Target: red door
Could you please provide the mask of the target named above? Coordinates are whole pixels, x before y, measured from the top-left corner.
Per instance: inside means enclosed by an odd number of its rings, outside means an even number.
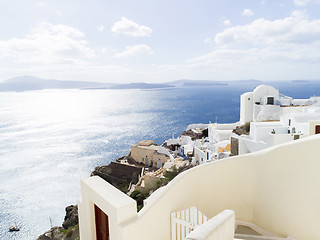
[[[96,234],[97,240],[109,240],[109,228],[108,217],[100,208],[95,205],[94,204],[95,210],[95,214],[96,230]]]
[[[316,125],[315,128],[315,134],[319,134],[320,132],[320,125]]]

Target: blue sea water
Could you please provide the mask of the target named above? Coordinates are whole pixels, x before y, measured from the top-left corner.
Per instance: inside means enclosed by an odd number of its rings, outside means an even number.
[[[236,83],[228,86],[193,87],[145,90],[52,90],[17,92],[0,92],[0,239],[34,239],[52,226],[62,224],[66,205],[75,204],[80,194],[79,179],[88,177],[96,166],[106,164],[130,152],[130,146],[144,139],[151,139],[159,144],[171,137],[172,133],[179,135],[184,131],[188,124],[214,122],[225,123],[239,121],[240,95],[247,91],[251,91],[258,83]],[[275,87],[279,88],[281,93],[297,98],[308,98],[314,95],[320,96],[320,82],[306,83],[274,83]],[[8,232],[10,225],[17,225],[22,229],[18,232]]]

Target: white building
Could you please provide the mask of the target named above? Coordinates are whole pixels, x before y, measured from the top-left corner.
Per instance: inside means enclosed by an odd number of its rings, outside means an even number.
[[[261,85],[256,87],[253,92],[248,92],[241,95],[240,114],[240,123],[244,124],[248,122],[280,120],[280,117],[292,113],[303,112],[306,106],[309,106],[318,102],[320,102],[318,97],[312,97],[309,99],[293,99],[290,97],[279,94],[279,91],[274,88],[275,87],[265,85]]]
[[[196,140],[194,146],[193,150],[194,154],[194,159],[193,163],[194,165],[199,164],[204,164],[209,162],[212,161],[213,155],[212,157],[212,152],[210,149],[210,145],[207,139],[204,139],[200,140]]]
[[[174,138],[174,135],[172,138],[165,141],[166,145],[170,148],[172,148],[173,153],[177,154],[185,158],[187,158],[188,154],[192,154],[193,152],[194,141],[192,141],[191,137],[182,135],[177,138]]]
[[[166,145],[181,146],[177,151],[184,155],[194,151],[203,162],[223,149],[227,148],[230,137],[238,141],[237,151],[241,154],[252,152],[254,153],[211,162],[191,169],[180,174],[167,185],[157,190],[144,202],[145,206],[137,214],[135,201],[97,176],[81,180],[81,196],[78,202],[80,235],[81,239],[90,240],[110,239],[115,240],[143,239],[164,240],[186,239],[191,240],[233,240],[237,239],[292,240],[311,240],[320,239],[319,223],[320,219],[319,203],[320,199],[320,165],[318,148],[320,143],[320,113],[319,98],[302,99],[298,100],[283,96],[273,87],[262,85],[250,93],[246,93],[241,96],[241,104],[240,123],[230,124],[208,124],[208,139],[193,141],[187,136],[168,140]],[[251,121],[249,135],[236,135],[231,132],[237,126]]]
[[[320,239],[319,225],[320,219],[319,203],[320,199],[320,163],[319,158],[320,134],[272,147],[263,151],[213,162],[193,168],[180,174],[167,185],[157,190],[146,200],[146,204],[139,213],[136,209],[136,202],[128,196],[97,176],[88,178],[81,181],[81,196],[78,202],[79,210],[80,239],[97,240],[103,239],[120,240],[138,239],[143,240],[173,240],[178,239],[209,240],[216,239],[223,240],[244,239],[311,240]],[[188,211],[195,206],[199,211]]]
[[[228,152],[226,153],[227,155],[225,156],[228,156],[230,151],[230,140],[232,133],[233,129],[234,129],[241,124],[237,122],[237,123],[222,124],[214,123],[215,124],[210,123],[208,126],[209,149],[212,153],[214,159],[219,159],[222,157],[219,157],[221,152]]]
[[[235,134],[232,134],[233,141],[232,142],[233,144],[237,144],[238,152],[236,155],[239,155],[257,151],[280,144],[286,142],[306,137],[312,135],[320,133],[320,106],[316,105],[312,105],[314,106],[304,108],[304,112],[291,113],[280,117],[280,121],[262,122],[250,122],[250,135],[243,135],[239,136]]]

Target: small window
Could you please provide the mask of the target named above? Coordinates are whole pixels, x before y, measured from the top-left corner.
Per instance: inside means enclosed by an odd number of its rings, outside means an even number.
[[[291,119],[289,119],[289,126],[291,126]]]
[[[250,101],[250,98],[247,99]]]
[[[274,105],[274,98],[272,97],[267,97],[267,105]]]

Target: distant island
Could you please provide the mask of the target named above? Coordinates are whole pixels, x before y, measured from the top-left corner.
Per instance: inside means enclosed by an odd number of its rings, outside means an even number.
[[[123,84],[113,83],[112,82],[106,83],[97,82],[81,81],[62,80],[48,79],[42,79],[37,77],[31,76],[20,76],[18,77],[12,78],[0,83],[0,92],[9,91],[23,91],[34,90],[57,89],[80,89],[84,90],[103,89],[154,89],[165,88],[182,87],[203,86],[224,85],[228,84],[224,82],[214,81],[190,80],[181,80],[163,83],[148,83],[140,82]]]
[[[55,89],[76,89],[87,90],[120,89],[140,89],[144,90],[151,89],[158,89],[180,87],[178,88],[199,87],[224,86],[232,86],[236,87],[239,85],[252,85],[271,84],[271,82],[265,82],[258,80],[251,79],[247,80],[222,81],[206,80],[198,80],[184,79],[173,81],[161,83],[146,83],[142,82],[128,83],[121,84],[112,82],[100,82],[80,81],[66,80],[44,79],[32,76],[21,76],[13,78],[0,82],[0,92],[15,91],[19,92],[24,91],[36,90]],[[307,83],[312,81],[304,80],[294,80],[286,82],[293,84],[298,83]],[[284,82],[282,81],[278,81],[276,82],[272,82],[275,86],[277,82]]]
[[[111,83],[85,82],[85,81],[56,80],[52,79],[43,79],[32,76],[22,76],[18,77],[12,78],[0,83],[0,91],[22,91],[33,90],[56,89],[76,89],[90,87],[108,87],[114,85]]]
[[[206,86],[224,85],[228,85],[227,82],[204,80],[179,80],[170,82],[162,83],[147,83],[141,82],[121,84],[109,82],[107,83],[98,82],[82,81],[63,80],[47,79],[42,79],[37,77],[31,76],[21,76],[13,78],[0,82],[0,92],[11,91],[27,91],[34,90],[57,89],[80,89],[84,90],[101,89],[155,89],[164,88],[183,87]]]
[[[175,87],[174,85],[164,84],[159,84],[141,83],[132,83],[128,84],[115,84],[109,87],[99,87],[87,88],[83,88],[84,90],[97,89],[148,89],[165,88],[170,88]]]

